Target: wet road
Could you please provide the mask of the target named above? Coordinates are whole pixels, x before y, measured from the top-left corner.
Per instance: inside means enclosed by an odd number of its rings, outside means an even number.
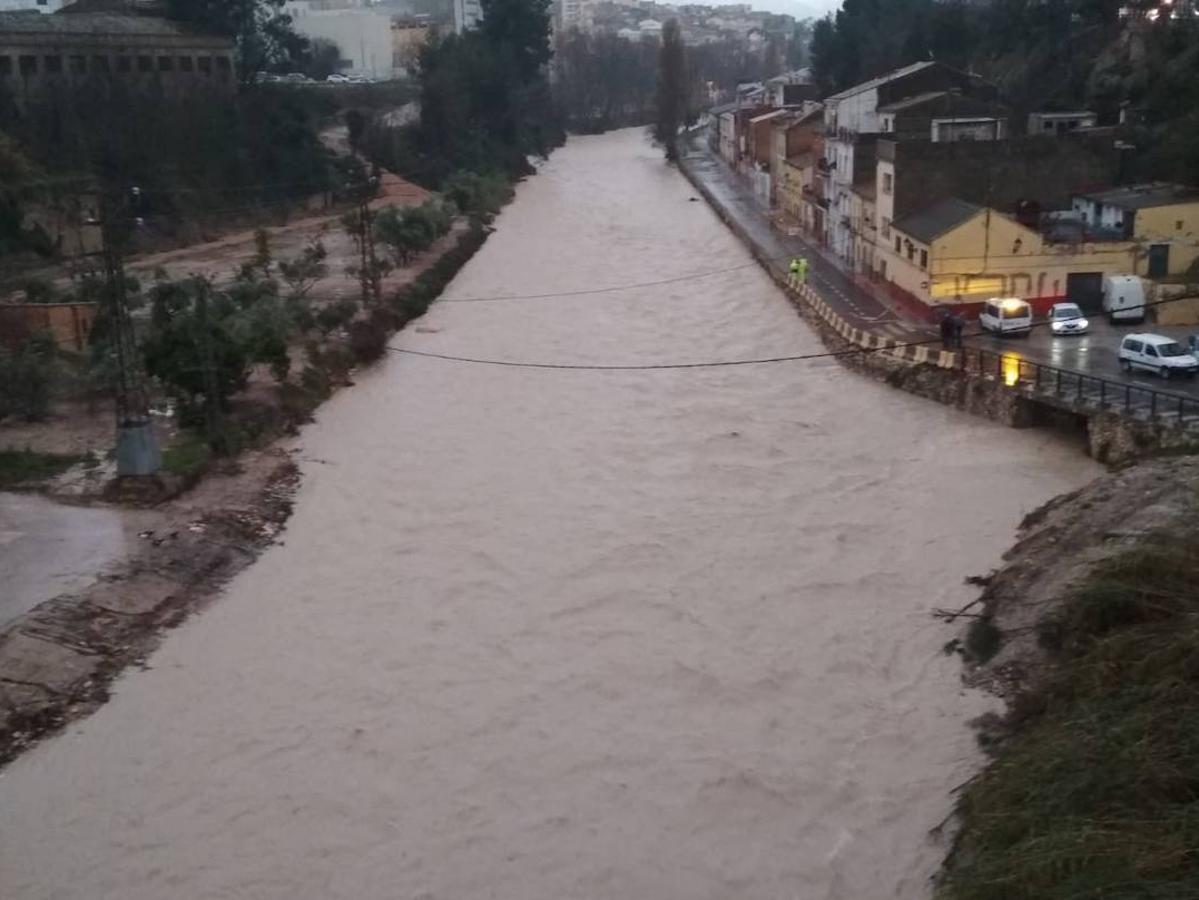
[[[283,540],[236,578],[218,601],[168,636],[145,670],[129,670],[104,708],[19,759],[0,777],[0,898],[29,900],[924,900],[946,845],[929,836],[982,756],[968,722],[995,702],[962,686],[960,662],[941,649],[958,631],[933,620],[931,608],[965,606],[978,592],[963,581],[997,565],[1024,513],[1090,479],[1099,469],[1052,435],[1005,428],[864,379],[827,360],[703,368],[606,371],[488,366],[392,353],[321,408],[301,437],[305,477]],[[519,188],[492,235],[425,318],[395,339],[403,349],[539,365],[661,365],[817,353],[823,346],[736,240],[638,130],[572,140]]]
[[[109,509],[65,506],[32,494],[0,493],[0,629],[41,602],[63,593],[82,589],[93,582],[106,565],[122,557],[137,540],[136,536],[145,517],[135,513]]]

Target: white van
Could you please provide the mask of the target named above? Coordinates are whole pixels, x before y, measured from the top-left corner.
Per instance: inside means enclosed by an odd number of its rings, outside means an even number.
[[[1118,354],[1122,367],[1129,372],[1137,368],[1157,373],[1165,380],[1176,374],[1184,374],[1192,379],[1199,370],[1199,360],[1175,340],[1166,336],[1148,333],[1138,333],[1125,336],[1120,345]]]
[[[1032,310],[1030,304],[1018,298],[995,298],[985,302],[979,318],[980,328],[984,331],[991,331],[1001,335],[1006,334],[1028,334],[1032,326]]]
[[[1102,306],[1112,323],[1123,322],[1141,322],[1145,319],[1146,301],[1144,283],[1140,277],[1133,275],[1104,275],[1102,286]]]

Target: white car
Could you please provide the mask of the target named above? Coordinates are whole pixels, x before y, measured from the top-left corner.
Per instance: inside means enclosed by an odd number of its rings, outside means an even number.
[[[1083,334],[1089,330],[1089,322],[1078,305],[1073,303],[1056,303],[1051,308],[1049,314],[1050,331],[1055,335]]]
[[[1032,328],[1032,313],[1030,304],[1019,298],[1011,297],[1007,298],[996,298],[986,301],[979,316],[979,323],[981,331],[991,331],[1001,336],[1006,334],[1027,335]]]
[[[327,76],[326,81],[328,83],[350,83],[350,79],[348,76],[338,73],[334,73]]]
[[[1118,353],[1121,364],[1125,370],[1131,372],[1135,367],[1156,373],[1167,380],[1175,374],[1184,374],[1192,379],[1199,370],[1199,358],[1186,351],[1177,341],[1166,336],[1148,333],[1138,333],[1125,336],[1120,345]]]

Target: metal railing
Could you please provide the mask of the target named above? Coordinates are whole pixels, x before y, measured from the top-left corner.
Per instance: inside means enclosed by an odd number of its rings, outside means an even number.
[[[1104,410],[1151,421],[1172,421],[1191,426],[1199,426],[1199,397],[1096,376],[1031,361],[1016,353],[995,351],[968,346],[957,350],[960,368],[967,373],[1002,382],[1008,386],[1072,409],[1091,409]]]

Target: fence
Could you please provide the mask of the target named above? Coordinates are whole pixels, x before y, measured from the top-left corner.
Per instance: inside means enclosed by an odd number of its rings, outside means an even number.
[[[1060,406],[1077,410],[1104,410],[1150,421],[1175,422],[1188,427],[1199,425],[1199,397],[1096,376],[1030,361],[1015,353],[1004,353],[973,347],[968,347],[957,351],[959,366],[967,373],[994,380]]]

